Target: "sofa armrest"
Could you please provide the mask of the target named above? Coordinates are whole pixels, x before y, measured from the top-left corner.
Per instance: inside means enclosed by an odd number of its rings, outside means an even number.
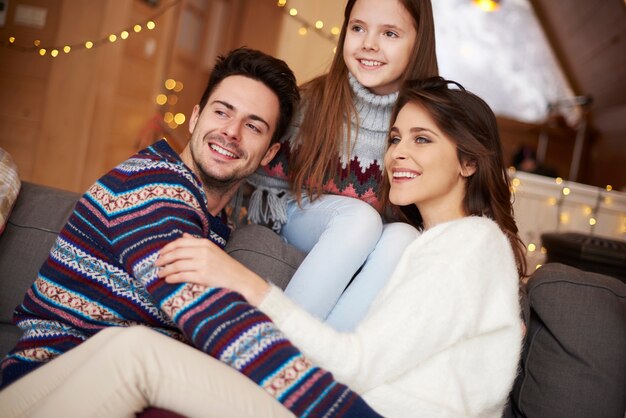
[[[20,334],[19,329],[12,324],[13,309],[21,302],[27,289],[34,281],[41,266],[48,256],[51,247],[73,209],[80,195],[73,193],[27,182],[23,182],[21,189],[10,217],[3,233],[0,237],[0,358],[4,356],[15,345]]]
[[[522,368],[514,387],[512,398],[516,416],[562,418],[623,418],[626,407],[626,296],[626,284],[612,277],[587,272],[558,263],[548,263],[535,272],[528,285],[528,296],[531,312],[530,325],[521,364]]]

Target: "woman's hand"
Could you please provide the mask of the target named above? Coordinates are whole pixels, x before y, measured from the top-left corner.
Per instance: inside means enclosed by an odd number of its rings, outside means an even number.
[[[159,269],[159,277],[164,278],[167,283],[193,283],[209,287],[217,287],[228,288],[241,294],[253,305],[258,306],[269,289],[269,285],[260,277],[234,259],[208,239],[197,238],[185,233],[182,237],[164,246],[159,253],[156,264]]]

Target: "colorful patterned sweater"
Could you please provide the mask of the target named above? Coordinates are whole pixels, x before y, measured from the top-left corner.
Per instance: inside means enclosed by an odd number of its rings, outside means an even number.
[[[360,84],[350,73],[349,81],[354,97],[354,103],[357,114],[352,118],[350,128],[352,149],[337,150],[338,171],[327,176],[323,185],[324,193],[342,195],[361,199],[378,209],[380,205],[377,196],[379,185],[382,179],[383,167],[383,159],[386,148],[392,110],[398,96],[398,92],[383,96],[376,95]],[[299,114],[295,117],[291,127],[281,141],[282,145],[272,162],[259,170],[247,181],[256,188],[251,197],[248,209],[248,217],[251,222],[265,224],[271,223],[277,231],[286,221],[286,205],[288,200],[294,198],[290,192],[289,177],[289,164],[291,155],[298,143],[299,131],[306,105],[303,103]]]
[[[159,249],[185,232],[208,238],[223,248],[230,232],[224,221],[208,213],[206,197],[198,180],[165,141],[159,141],[126,161],[101,178],[83,195],[52,249],[36,280],[15,312],[14,321],[24,332],[17,345],[2,362],[3,386],[78,345],[105,327],[142,324],[192,345],[230,365],[256,382],[298,416],[377,416],[360,397],[333,379],[332,375],[316,367],[293,346],[267,317],[249,304],[238,294],[226,290],[189,284],[170,285],[158,279],[154,265]]]

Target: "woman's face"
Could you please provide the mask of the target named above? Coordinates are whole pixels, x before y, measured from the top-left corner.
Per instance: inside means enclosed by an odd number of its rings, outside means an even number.
[[[385,155],[385,167],[390,183],[389,201],[394,204],[400,206],[415,204],[419,209],[424,219],[433,215],[444,220],[454,218],[460,209],[465,195],[465,176],[471,175],[475,169],[460,163],[457,154],[456,144],[440,130],[422,105],[410,102],[401,109],[390,132],[389,147]]]
[[[413,18],[399,0],[358,0],[354,5],[350,15],[343,47],[343,57],[348,69],[362,85],[378,95],[385,95],[398,91],[410,60],[415,43],[416,35]]]

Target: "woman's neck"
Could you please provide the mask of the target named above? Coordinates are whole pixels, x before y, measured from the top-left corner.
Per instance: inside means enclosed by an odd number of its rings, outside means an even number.
[[[464,208],[462,200],[458,200],[450,201],[448,198],[433,202],[425,202],[417,204],[416,205],[422,217],[424,230],[427,230],[437,225],[459,219],[468,216],[468,214]]]

